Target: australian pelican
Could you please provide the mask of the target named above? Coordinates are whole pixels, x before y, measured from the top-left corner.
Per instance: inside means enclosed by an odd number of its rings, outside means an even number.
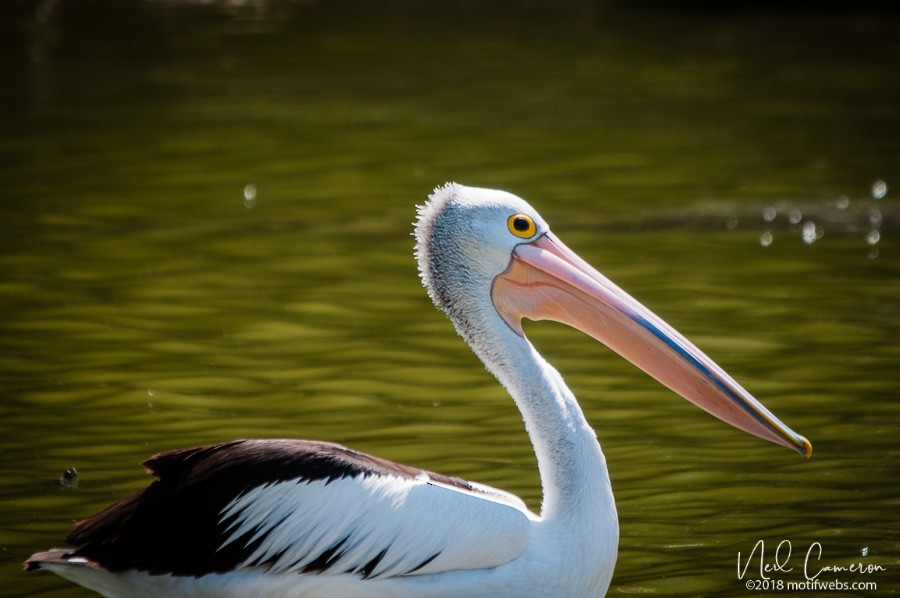
[[[522,333],[521,319],[549,319],[571,325],[613,349],[673,391],[732,426],[810,456],[812,444],[786,426],[689,341],[568,249],[528,203],[506,192],[449,184],[436,189],[418,213],[415,248],[422,280],[436,305],[516,401],[536,453],[544,495],[540,514],[531,513],[518,497],[491,487],[405,466],[328,443],[302,440],[241,440],[162,453],[144,463],[157,479],[145,489],[77,524],[66,541],[77,547],[36,553],[26,561],[26,570],[46,569],[106,596],[283,597],[561,597],[584,598],[605,595],[613,573],[618,543],[617,515],[604,455],[572,392]]]

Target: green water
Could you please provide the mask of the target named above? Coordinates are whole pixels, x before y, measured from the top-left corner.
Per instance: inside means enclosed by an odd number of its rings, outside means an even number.
[[[553,324],[530,325],[526,330],[579,396],[607,454],[622,524],[619,559],[610,594],[677,596],[782,596],[790,591],[748,591],[736,572],[737,553],[791,539],[793,571],[771,574],[775,580],[802,581],[802,557],[812,542],[823,544],[822,565],[878,564],[875,574],[826,573],[818,579],[878,583],[877,589],[839,594],[889,596],[900,590],[900,222],[896,201],[900,179],[900,19],[895,11],[756,8],[658,2],[623,5],[512,3],[504,5],[340,2],[228,5],[158,2],[22,2],[0,7],[0,177],[0,595],[88,596],[50,574],[23,574],[20,563],[33,551],[59,545],[72,523],[148,482],[137,463],[157,451],[241,437],[301,437],[334,440],[381,456],[507,488],[538,509],[541,495],[532,450],[512,403],[431,304],[417,280],[410,235],[415,205],[444,180],[510,189],[532,201],[566,243],[702,347],[816,448],[811,461],[733,430],[676,397],[587,337]],[[80,472],[76,489],[59,484],[59,475],[71,466]],[[872,184],[886,181],[887,196],[872,198]]]

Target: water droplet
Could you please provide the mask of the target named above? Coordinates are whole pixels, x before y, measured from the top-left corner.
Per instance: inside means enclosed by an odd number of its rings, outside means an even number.
[[[881,226],[883,219],[881,211],[877,208],[871,208],[869,211],[869,223],[873,226]]]
[[[769,206],[764,209],[763,214],[763,218],[765,222],[772,222],[776,219],[777,211],[775,207]]]
[[[871,192],[872,198],[878,200],[882,199],[886,196],[888,189],[886,182],[883,180],[876,180],[872,185]]]
[[[795,208],[790,211],[788,215],[788,219],[791,224],[799,224],[802,219],[802,213],[799,209]]]
[[[868,556],[869,548],[868,546],[864,547],[860,550],[860,555],[864,557]]]
[[[811,244],[815,242],[821,235],[818,234],[819,232],[816,225],[813,221],[806,221],[803,225],[801,231],[801,236],[803,240],[806,244]]]
[[[760,236],[759,242],[762,247],[770,247],[774,241],[772,233],[766,229]]]
[[[244,202],[245,207],[249,209],[253,207],[255,204],[257,196],[257,189],[254,184],[250,183],[250,184],[245,185],[243,192]]]
[[[873,246],[878,244],[880,240],[880,233],[877,229],[873,229],[868,232],[867,237],[867,243]]]
[[[836,208],[840,210],[844,210],[848,208],[850,204],[850,198],[847,196],[842,196],[836,199],[835,204]]]

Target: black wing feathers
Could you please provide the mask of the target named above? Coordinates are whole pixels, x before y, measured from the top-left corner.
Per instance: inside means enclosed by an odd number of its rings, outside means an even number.
[[[65,540],[78,547],[71,554],[88,559],[113,572],[135,569],[154,574],[198,576],[232,570],[249,557],[266,536],[247,545],[242,539],[222,546],[227,538],[228,522],[220,520],[223,509],[237,497],[255,487],[289,480],[328,481],[349,477],[376,475],[414,477],[423,474],[420,470],[356,452],[341,446],[323,442],[295,440],[239,440],[220,444],[171,451],[151,457],[143,464],[157,479],[147,487],[86,520],[80,521]],[[306,570],[324,570],[339,556],[341,546],[323,547],[322,553]],[[425,472],[434,481],[472,491],[471,485],[461,479]],[[377,556],[370,565],[377,566]]]

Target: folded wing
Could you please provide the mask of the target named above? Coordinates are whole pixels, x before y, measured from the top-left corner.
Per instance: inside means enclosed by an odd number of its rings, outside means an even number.
[[[351,574],[370,579],[498,566],[518,556],[526,542],[531,516],[519,498],[492,488],[390,462],[329,443],[297,440],[243,440],[164,453],[149,459],[145,465],[158,479],[145,489],[78,524],[66,541],[80,547],[64,553],[53,551],[53,559],[115,571],[138,570],[156,574],[199,576],[252,567],[275,573]]]

